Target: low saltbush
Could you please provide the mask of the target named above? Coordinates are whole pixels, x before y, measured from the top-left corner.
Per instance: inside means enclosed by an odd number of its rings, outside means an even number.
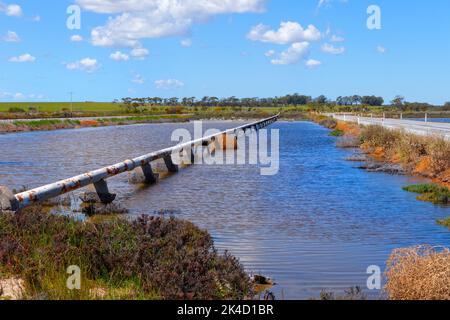
[[[35,299],[94,299],[100,294],[101,298],[160,299],[242,299],[252,295],[252,284],[239,261],[228,253],[221,255],[215,249],[210,235],[189,222],[170,218],[143,216],[132,222],[121,218],[97,222],[86,222],[76,221],[70,218],[43,213],[41,208],[35,207],[18,214],[0,214],[0,277],[7,275],[24,279],[26,286],[26,298]],[[82,274],[82,290],[72,292],[66,288],[67,268],[72,265],[80,266]]]

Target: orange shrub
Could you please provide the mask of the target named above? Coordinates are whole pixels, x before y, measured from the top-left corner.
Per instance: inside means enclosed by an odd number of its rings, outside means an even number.
[[[338,121],[337,123],[336,130],[338,130],[342,131],[347,135],[355,136],[359,136],[361,133],[361,131],[359,125],[353,123],[349,123],[341,121]]]

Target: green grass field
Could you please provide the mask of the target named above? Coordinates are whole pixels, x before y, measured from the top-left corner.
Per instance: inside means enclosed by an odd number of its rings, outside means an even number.
[[[60,112],[64,109],[69,110],[71,105],[70,102],[50,102],[52,103],[44,102],[26,102],[9,102],[5,103],[0,103],[0,112],[8,112],[12,108],[18,108],[23,110],[28,111],[30,107],[35,108],[40,112]],[[73,112],[119,112],[123,111],[120,104],[116,104],[109,102],[73,102]]]
[[[28,112],[31,110],[41,113],[60,113],[64,111],[71,111],[78,113],[87,113],[101,116],[127,114],[126,110],[120,103],[102,102],[74,102],[71,109],[71,102],[0,102],[0,113],[14,112],[16,115],[21,113],[16,111]],[[258,112],[270,114],[275,114],[279,112],[291,113],[300,112],[306,112],[307,106],[274,107],[260,107],[256,108],[242,107],[209,107],[206,109],[202,107],[189,107],[183,106],[181,113],[212,114],[218,115],[223,113],[228,114],[240,112]],[[172,109],[175,107],[165,106],[149,107],[145,114],[165,114],[168,109]]]

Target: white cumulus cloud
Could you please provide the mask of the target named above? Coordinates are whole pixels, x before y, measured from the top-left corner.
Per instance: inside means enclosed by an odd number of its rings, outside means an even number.
[[[139,84],[143,84],[145,83],[145,79],[142,75],[138,74],[135,74],[132,80],[133,83]]]
[[[26,97],[25,96],[23,93],[19,92],[14,93],[3,91],[0,90],[0,99],[7,99],[22,100]]]
[[[32,93],[27,95],[21,92],[9,92],[0,90],[0,99],[15,100],[21,101],[29,100],[42,101],[46,97],[42,94],[36,94]]]
[[[313,69],[318,67],[323,64],[321,63],[323,62],[314,59],[311,59],[307,60],[305,64],[308,68]]]
[[[83,41],[83,37],[80,35],[72,35],[70,39],[73,42],[79,42]]]
[[[319,9],[323,7],[331,7],[332,2],[335,2],[346,3],[349,1],[347,0],[319,0],[318,3],[317,8]]]
[[[258,41],[267,43],[282,44],[291,44],[291,43],[307,41],[309,42],[318,41],[322,38],[321,32],[313,25],[309,25],[306,29],[302,27],[303,26],[296,22],[287,21],[289,22],[282,22],[278,30],[271,30],[269,26],[262,24],[255,26],[251,29],[247,36],[250,40],[254,41]]]
[[[184,87],[184,83],[182,81],[175,79],[168,79],[166,80],[157,80],[155,81],[155,85],[157,89],[162,89],[166,90],[175,89],[179,88]]]
[[[18,56],[12,57],[8,60],[11,62],[20,63],[31,62],[35,62],[36,60],[36,58],[30,54],[28,53]]]
[[[133,58],[141,60],[145,59],[149,54],[149,50],[148,50],[144,48],[134,48],[131,52],[130,54]]]
[[[265,56],[270,58],[271,57],[272,57],[276,54],[275,50],[270,50],[266,52],[265,55]]]
[[[192,45],[192,40],[190,39],[182,39],[180,43],[182,47],[191,47]]]
[[[7,42],[20,42],[21,40],[17,33],[13,31],[7,31],[6,35],[3,38],[4,41]]]
[[[86,58],[72,62],[66,64],[66,68],[70,70],[78,70],[85,71],[89,73],[91,73],[99,69],[100,68],[100,64],[99,63],[96,59],[90,58]]]
[[[117,51],[113,53],[110,56],[111,59],[117,61],[128,61],[130,58],[128,54],[122,53],[121,51]]]
[[[23,13],[21,6],[17,4],[5,4],[1,2],[0,3],[0,11],[5,13],[7,16],[16,17],[20,17],[24,14]]]
[[[379,45],[376,49],[378,53],[383,54],[387,52],[387,50],[384,46]]]
[[[321,48],[323,52],[335,55],[339,55],[344,54],[346,50],[345,47],[336,47],[330,44],[326,43],[324,44],[323,44]]]
[[[265,0],[147,0],[76,0],[83,10],[106,14],[114,14],[115,16],[109,18],[105,25],[96,27],[91,32],[92,43],[97,46],[138,47],[141,39],[154,38],[187,34],[194,24],[204,22],[209,18],[220,14],[260,12],[264,9]]]
[[[25,98],[25,95],[22,93],[15,93],[13,96],[14,99],[17,100],[21,100]]]
[[[286,50],[281,53],[276,59],[271,59],[271,63],[275,65],[289,65],[298,63],[301,60],[308,56],[310,48],[310,44],[307,42],[297,42],[299,43],[294,43]]]
[[[345,40],[346,39],[342,37],[337,35],[332,35],[330,39],[331,42],[344,42]]]

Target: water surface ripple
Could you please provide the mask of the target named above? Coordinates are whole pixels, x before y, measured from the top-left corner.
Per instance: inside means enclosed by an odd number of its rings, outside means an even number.
[[[305,122],[279,122],[270,127],[280,129],[280,173],[273,177],[261,176],[259,168],[254,166],[198,166],[190,167],[150,188],[141,188],[128,184],[126,174],[111,180],[111,189],[119,194],[119,198],[131,211],[131,215],[150,213],[163,209],[173,210],[178,217],[188,219],[211,232],[219,249],[228,250],[239,257],[249,271],[262,273],[274,278],[278,285],[275,289],[276,294],[287,299],[306,299],[318,295],[322,289],[340,290],[355,285],[365,287],[367,277],[366,270],[369,265],[378,265],[383,268],[391,249],[418,244],[450,245],[450,231],[436,224],[436,220],[450,215],[450,209],[416,201],[415,195],[404,192],[400,188],[421,179],[366,172],[355,168],[355,164],[344,160],[352,151],[335,148],[335,138],[328,137],[328,131],[314,124]],[[182,127],[192,130],[193,124],[156,124],[131,126],[96,128],[1,135],[0,142],[3,152],[0,157],[0,184],[14,188],[39,186],[173,145],[169,138],[173,130]],[[208,122],[207,127],[221,129],[230,128],[241,124],[230,122]],[[380,292],[372,292],[371,296],[376,297]]]

